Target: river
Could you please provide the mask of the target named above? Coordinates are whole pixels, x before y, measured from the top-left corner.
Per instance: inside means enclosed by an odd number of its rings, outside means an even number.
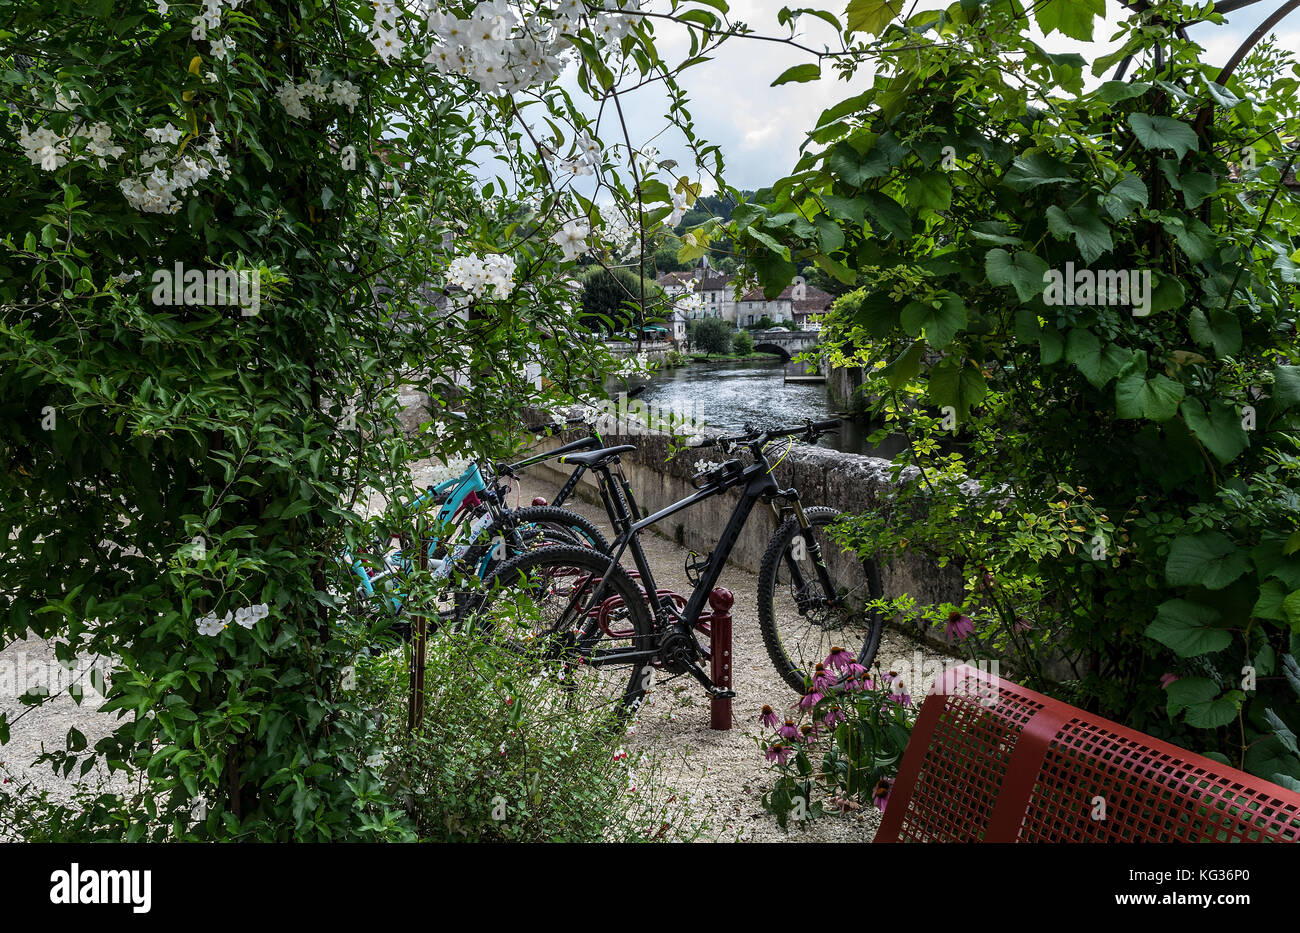
[[[840,413],[833,410],[824,384],[784,382],[785,366],[774,357],[767,360],[741,360],[697,363],[657,373],[639,398],[649,403],[692,415],[714,429],[739,432],[747,422],[759,426],[793,426],[808,418],[819,420],[835,417]],[[840,433],[823,436],[818,445],[847,452],[890,458],[903,447],[898,438],[886,438],[880,445],[871,445],[867,440],[872,430],[863,422],[845,418]],[[791,371],[803,369],[795,365]]]

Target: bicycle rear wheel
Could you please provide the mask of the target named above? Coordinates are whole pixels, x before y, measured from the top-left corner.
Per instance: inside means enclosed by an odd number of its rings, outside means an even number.
[[[647,650],[655,643],[644,593],[621,566],[613,565],[611,557],[592,548],[557,544],[527,551],[503,564],[486,582],[487,592],[477,597],[464,616],[469,628],[487,634],[537,662],[540,670],[560,687],[556,695],[569,713],[581,709],[619,721],[638,708],[654,678],[650,659],[629,657],[630,652]]]
[[[815,547],[805,540],[797,519],[791,518],[780,525],[771,539],[760,566],[758,586],[758,614],[764,644],[777,671],[792,689],[804,693],[816,664],[824,661],[837,646],[855,655],[860,665],[869,668],[878,652],[884,620],[867,605],[882,594],[877,562],[844,552],[825,530],[841,516],[837,510],[814,506],[804,510],[812,527],[811,534]],[[827,594],[816,568],[813,555],[819,550],[830,576],[832,593]]]

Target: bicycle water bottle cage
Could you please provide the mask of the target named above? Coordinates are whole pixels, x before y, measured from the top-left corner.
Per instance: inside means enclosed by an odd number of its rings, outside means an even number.
[[[738,459],[732,459],[724,462],[717,467],[704,473],[698,474],[692,478],[692,485],[697,489],[703,489],[732,480],[739,478],[743,472],[744,466],[742,461]]]
[[[689,583],[693,586],[697,585],[709,563],[712,558],[712,554],[706,556],[692,550],[685,557],[684,571]]]

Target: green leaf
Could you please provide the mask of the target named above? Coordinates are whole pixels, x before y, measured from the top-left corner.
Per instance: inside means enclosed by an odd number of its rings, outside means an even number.
[[[1300,404],[1300,366],[1284,365],[1278,365],[1274,371],[1273,401],[1279,410],[1285,410]]]
[[[1218,400],[1213,400],[1207,409],[1197,399],[1187,399],[1181,407],[1183,417],[1192,433],[1221,463],[1228,463],[1237,457],[1249,444],[1249,436],[1242,426],[1240,413]]]
[[[1102,83],[1093,93],[1096,97],[1108,103],[1117,103],[1141,96],[1151,89],[1152,85],[1144,82],[1133,82],[1112,80]]]
[[[952,406],[963,420],[972,406],[981,401],[987,393],[987,384],[978,366],[969,360],[958,360],[954,357],[947,357],[931,370],[928,388],[931,401],[938,407]]]
[[[986,254],[985,263],[986,273],[991,284],[998,286],[1013,286],[1021,303],[1027,302],[1043,292],[1046,286],[1045,275],[1049,269],[1048,264],[1034,253],[1019,250],[1013,257],[1006,249],[996,248]]]
[[[929,302],[913,301],[902,310],[900,321],[902,327],[909,335],[914,337],[924,332],[925,339],[936,348],[947,346],[959,330],[967,325],[967,313],[964,301],[957,295],[947,295]]]
[[[1110,230],[1095,213],[1084,205],[1076,205],[1067,213],[1058,206],[1054,205],[1048,208],[1047,217],[1049,229],[1056,238],[1064,240],[1073,238],[1086,264],[1094,263],[1099,257],[1114,248]]]
[[[1146,636],[1167,646],[1181,657],[1191,657],[1222,650],[1232,642],[1231,632],[1212,626],[1220,617],[1219,612],[1211,607],[1181,599],[1171,599],[1158,606],[1156,619],[1145,630]]]
[[[1048,36],[1055,31],[1059,31],[1068,37],[1082,41],[1092,41],[1094,20],[1105,15],[1105,0],[1042,0],[1036,5],[1034,15],[1040,29]]]
[[[1065,359],[1074,365],[1095,388],[1100,389],[1116,376],[1122,367],[1131,357],[1131,352],[1111,343],[1103,349],[1097,336],[1085,328],[1072,328],[1068,334],[1065,351]]]
[[[1121,177],[1101,199],[1102,206],[1115,222],[1123,220],[1135,210],[1147,207],[1149,200],[1149,192],[1143,180],[1135,174],[1127,173]]]
[[[788,68],[770,85],[774,87],[788,83],[802,83],[817,80],[822,76],[820,66],[814,63],[805,63]]]
[[[1143,113],[1133,113],[1129,115],[1128,122],[1141,144],[1149,150],[1172,149],[1180,160],[1190,151],[1199,149],[1199,141],[1193,128],[1182,122],[1169,117],[1148,115]]]
[[[1249,566],[1248,552],[1219,532],[1207,532],[1196,535],[1181,536],[1172,542],[1165,569],[1166,580],[1173,586],[1202,585],[1211,590],[1221,589],[1245,573]]]
[[[862,154],[849,142],[841,142],[831,150],[826,163],[827,170],[841,179],[852,188],[859,188],[872,179],[882,177],[888,173],[891,166],[888,154],[882,150],[873,148]]]
[[[1181,308],[1185,302],[1185,291],[1180,281],[1176,277],[1160,274],[1157,283],[1151,293],[1148,313],[1156,313]]]
[[[900,204],[892,198],[878,191],[866,192],[862,197],[868,214],[878,222],[883,229],[896,239],[908,239],[912,235],[911,218]]]
[[[1300,754],[1300,750],[1297,746],[1296,736],[1280,717],[1270,708],[1265,710],[1264,717],[1276,736],[1291,754]]]
[[[926,345],[925,341],[916,341],[895,360],[886,367],[882,372],[889,385],[896,390],[901,388],[916,377],[920,371],[920,367]]]
[[[1167,697],[1166,704],[1167,712],[1171,719],[1188,707],[1208,702],[1217,696],[1220,688],[1213,679],[1202,677],[1181,678],[1169,684],[1166,690]]]
[[[905,188],[908,204],[917,209],[947,210],[952,204],[952,187],[945,171],[931,171],[918,175],[913,175],[907,180]]]
[[[850,32],[864,32],[873,36],[880,35],[893,19],[900,15],[904,0],[850,0],[847,9],[846,29]]]
[[[1148,380],[1144,360],[1142,368],[1121,376],[1116,387],[1116,397],[1117,413],[1120,418],[1136,419],[1141,418],[1157,422],[1169,420],[1175,415],[1185,392],[1183,385],[1159,374]]]
[[[1232,699],[1233,693],[1206,703],[1197,704],[1188,708],[1185,715],[1185,721],[1190,725],[1197,728],[1208,729],[1218,728],[1236,720],[1239,708],[1238,703]]]
[[[1040,150],[1035,150],[1015,159],[1011,168],[1004,177],[1004,183],[1015,191],[1024,191],[1045,184],[1065,184],[1075,181],[1067,164]]]

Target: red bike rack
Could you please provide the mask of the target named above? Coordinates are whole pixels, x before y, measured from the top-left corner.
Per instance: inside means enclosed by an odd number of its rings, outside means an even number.
[[[876,842],[1043,842],[1300,841],[1300,794],[1058,701],[964,664],[946,673],[927,696],[909,742],[876,837]]]
[[[727,589],[719,587],[712,590],[709,600],[712,611],[708,619],[709,644],[711,667],[711,678],[715,686],[730,690],[732,685],[732,619],[730,611],[734,603],[734,595]],[[729,730],[732,725],[732,699],[715,697],[710,699],[710,727],[715,730]]]

